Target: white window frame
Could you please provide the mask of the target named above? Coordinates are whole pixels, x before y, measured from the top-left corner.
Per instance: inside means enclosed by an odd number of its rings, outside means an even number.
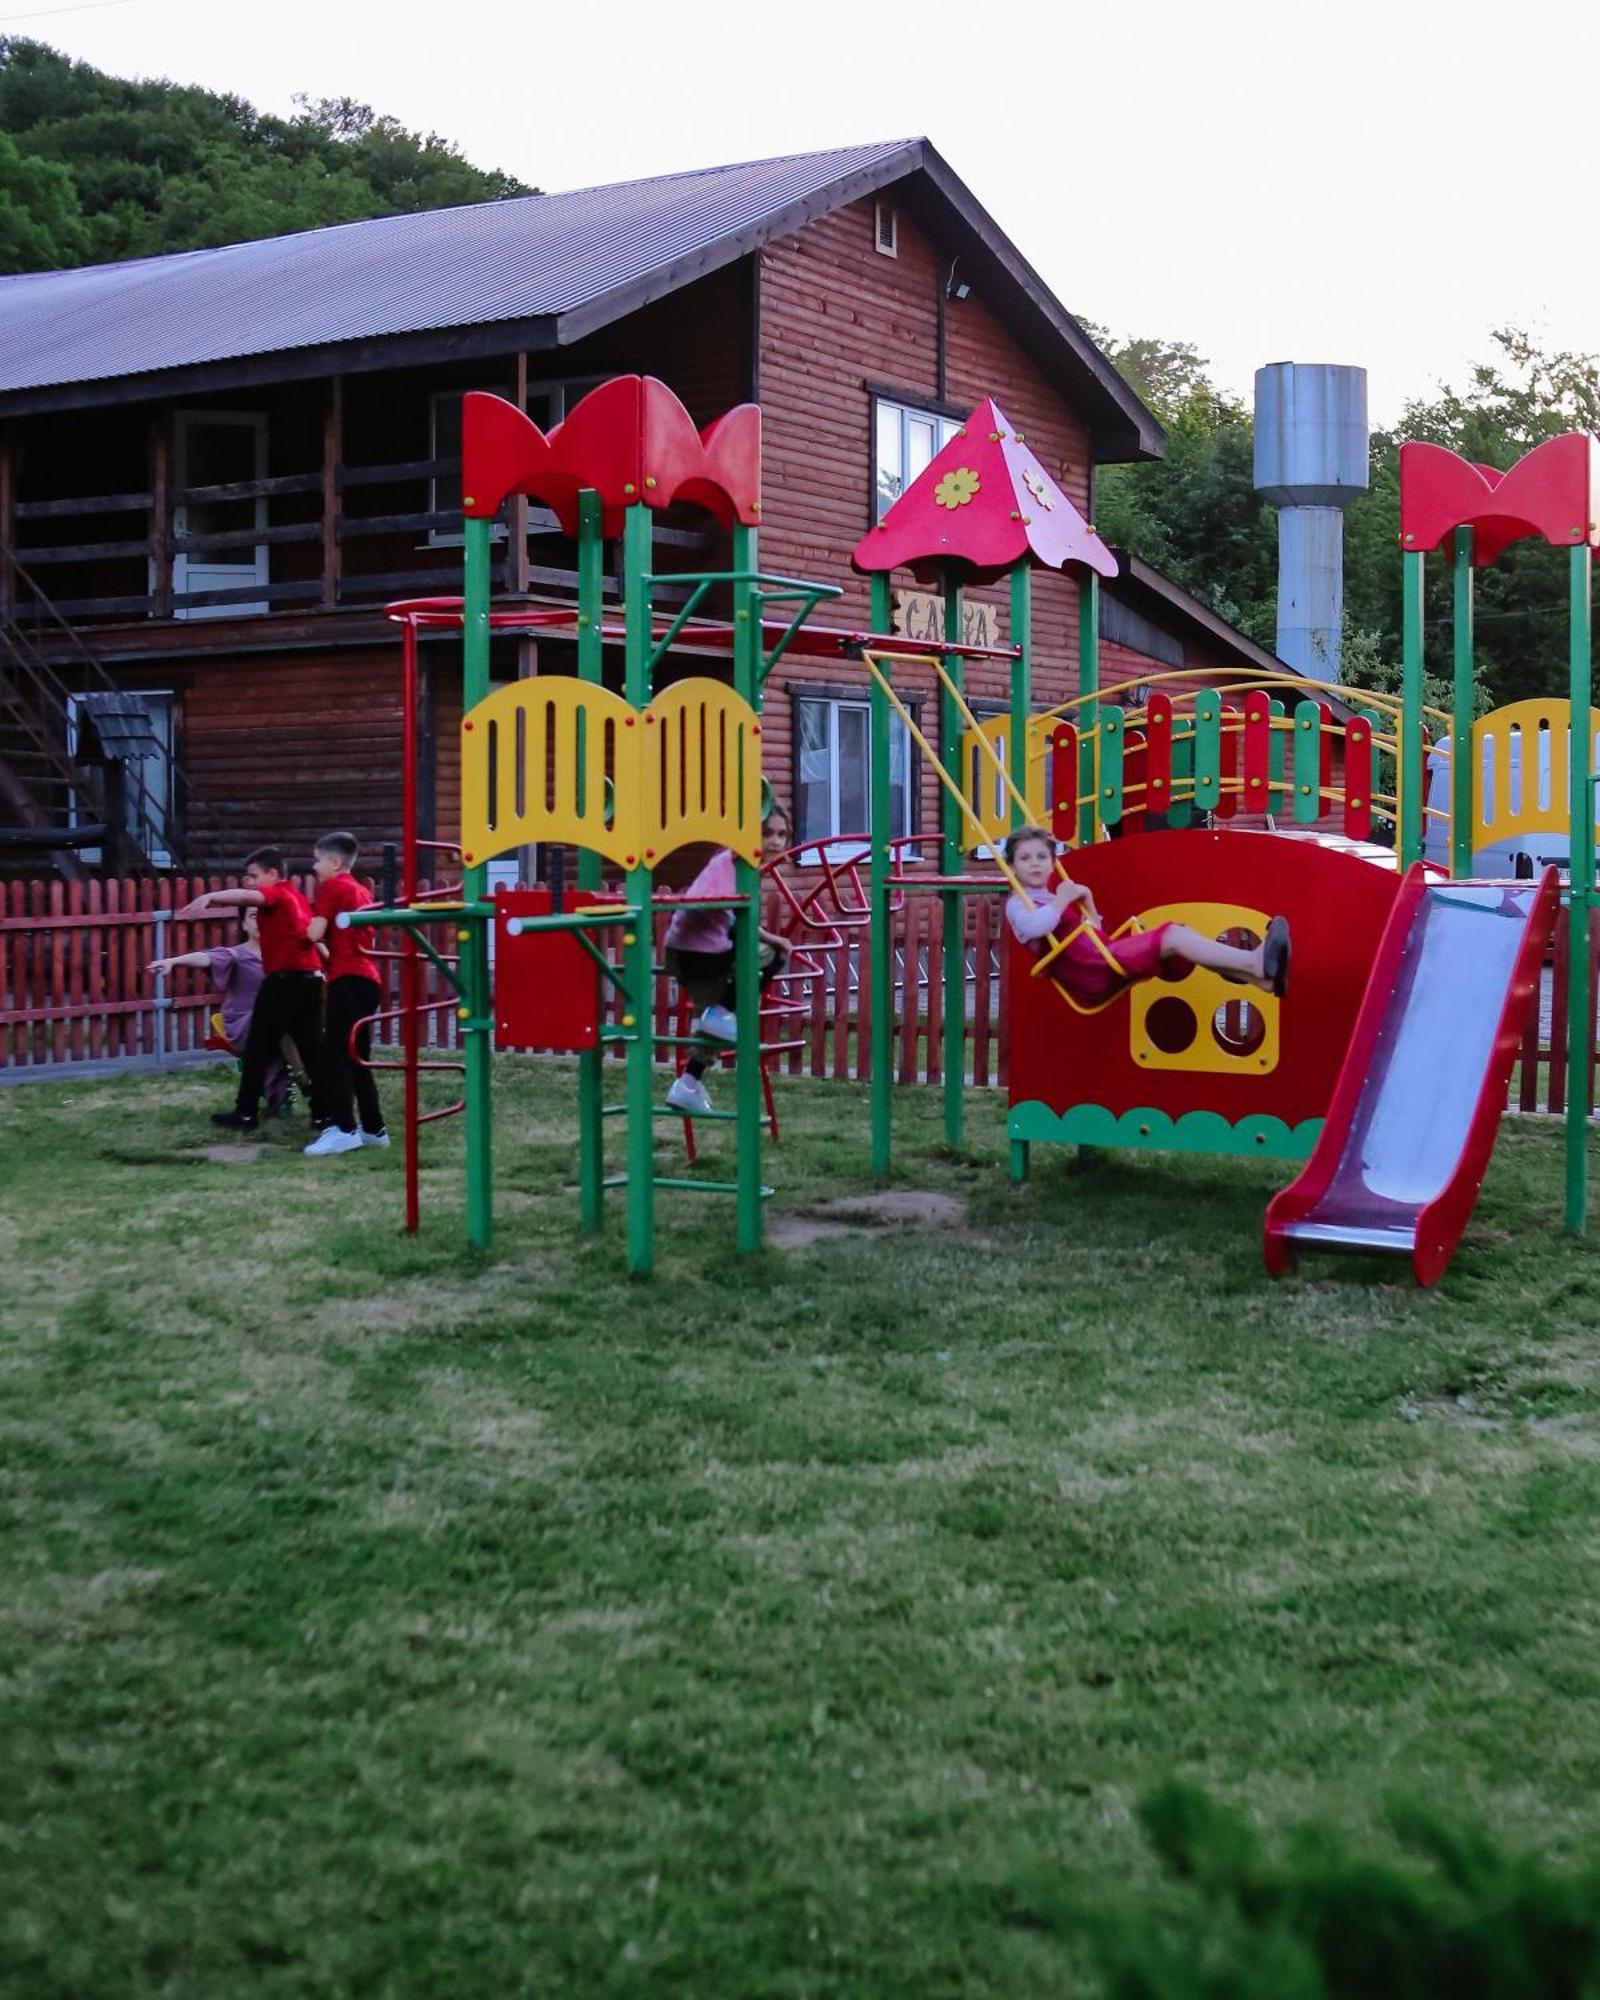
[[[811,703],[829,711],[827,790],[829,827],[825,834],[808,841],[798,858],[801,865],[817,865],[822,859],[835,863],[867,858],[871,848],[865,839],[839,839],[840,759],[839,711],[847,709],[864,715],[867,752],[863,786],[869,817],[871,808],[871,704],[865,696],[843,695],[823,689],[813,691],[802,686],[790,689],[795,765],[794,833],[797,841],[808,839],[799,822],[802,808],[799,779],[800,759],[803,754],[801,705]],[[916,831],[915,767],[910,756],[910,738],[900,717],[891,716],[891,761],[897,744],[904,754],[903,824],[890,830],[890,838],[899,838]]]
[[[178,552],[172,557],[172,588],[176,597],[193,590],[265,587],[270,583],[270,551],[264,540],[252,547],[209,555]],[[172,461],[175,487],[180,493],[192,485],[192,439],[197,431],[229,429],[245,433],[252,439],[254,480],[266,478],[268,461],[268,417],[261,411],[179,409],[174,413]],[[270,599],[215,605],[176,604],[172,615],[180,621],[253,616],[270,612]],[[179,499],[172,508],[172,529],[175,539],[184,539],[191,530],[191,503]],[[254,501],[254,529],[264,532],[268,525],[268,499],[259,494]],[[149,562],[152,591],[155,587],[154,557]],[[251,505],[248,501],[222,504]]]
[[[871,462],[871,520],[874,527],[926,466],[961,431],[961,420],[927,407],[875,394],[872,399]],[[898,491],[886,496],[882,488],[886,457],[893,461],[893,476],[898,482]],[[932,444],[925,457],[920,457],[923,443]],[[915,471],[908,470],[914,458],[920,458]]]
[[[176,761],[176,733],[179,697],[176,688],[162,688],[121,690],[144,703],[162,703],[167,721],[167,740],[165,745],[166,779],[164,805],[166,834],[169,844],[149,855],[150,865],[159,868],[170,868],[173,864],[170,841],[175,804],[172,795]],[[77,760],[82,694],[69,692],[67,696],[67,751],[70,758]],[[103,851],[99,848],[79,849],[80,858],[94,865],[100,865]],[[68,821],[70,828],[81,823],[76,794],[69,800]]]
[[[528,382],[527,399],[531,403],[542,397],[548,401],[547,421],[540,423],[540,428],[547,431],[563,420],[577,401],[610,377],[599,376]],[[439,449],[439,410],[444,404],[458,404],[468,390],[460,387],[430,393],[428,399],[428,457],[434,461],[443,455]],[[463,545],[464,533],[442,529],[430,529],[421,548],[459,547]],[[449,511],[440,505],[439,479],[433,475],[428,482],[428,513]],[[542,527],[554,524],[555,516],[548,510],[530,506],[530,527],[536,521]],[[504,521],[491,523],[491,541],[504,541],[507,531]]]

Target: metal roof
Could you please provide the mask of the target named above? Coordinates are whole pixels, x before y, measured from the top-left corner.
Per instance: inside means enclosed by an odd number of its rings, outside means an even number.
[[[283,377],[424,360],[427,340],[455,331],[454,353],[562,346],[828,212],[909,176],[962,241],[964,275],[976,257],[1022,310],[1032,336],[1079,381],[1119,456],[1160,454],[1160,427],[925,139],[912,138],[673,174],[632,182],[356,222],[280,237],[123,263],[0,278],[0,411],[24,412],[221,385],[252,358],[280,357]]]

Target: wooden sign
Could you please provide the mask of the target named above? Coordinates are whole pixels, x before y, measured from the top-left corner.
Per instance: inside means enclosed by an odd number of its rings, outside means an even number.
[[[936,645],[944,636],[944,601],[937,593],[902,590],[892,594],[894,631],[916,641]],[[969,602],[962,598],[962,642],[969,645],[991,646],[1006,644],[999,608],[990,604]]]

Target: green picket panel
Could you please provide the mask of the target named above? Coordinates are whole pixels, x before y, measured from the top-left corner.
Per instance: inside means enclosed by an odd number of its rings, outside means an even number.
[[[1218,691],[1207,689],[1197,695],[1194,704],[1194,805],[1200,811],[1215,811],[1221,803],[1221,720],[1224,706]]]
[[[1096,803],[1099,818],[1105,825],[1119,824],[1123,816],[1124,792],[1124,718],[1121,708],[1101,707],[1097,718],[1100,746],[1098,784]]]
[[[1188,792],[1194,773],[1194,732],[1175,729],[1173,733],[1171,760],[1171,782],[1173,798],[1167,816],[1168,827],[1172,829],[1187,829],[1194,824],[1195,809]]]
[[[1294,714],[1293,753],[1293,817],[1298,821],[1307,822],[1317,820],[1320,809],[1321,710],[1319,702],[1304,698],[1296,706]]]

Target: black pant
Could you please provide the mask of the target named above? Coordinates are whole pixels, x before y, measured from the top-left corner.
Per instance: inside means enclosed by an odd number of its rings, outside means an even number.
[[[351,1059],[351,1032],[379,1009],[381,994],[379,982],[359,974],[338,976],[329,983],[319,1078],[322,1114],[345,1132],[355,1131],[357,1106],[362,1130],[376,1135],[385,1129],[373,1073],[366,1065],[370,1054],[370,1029],[361,1027],[355,1039],[361,1061]]]
[[[297,1047],[302,1063],[314,1074],[321,1033],[323,979],[318,973],[285,971],[266,975],[257,993],[246,1040],[236,1107],[241,1116],[256,1117],[266,1074],[272,1064],[282,1060],[281,1039],[287,1034]],[[315,1091],[311,1108],[313,1117],[319,1113]]]

